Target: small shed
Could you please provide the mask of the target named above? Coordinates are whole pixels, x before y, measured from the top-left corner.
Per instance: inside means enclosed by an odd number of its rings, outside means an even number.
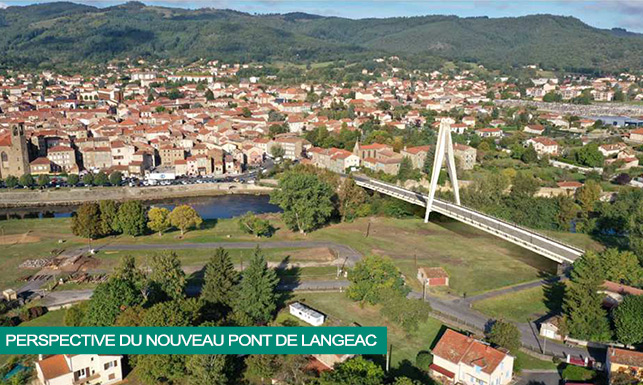
[[[549,319],[544,320],[540,323],[540,327],[539,334],[544,337],[561,341],[565,338],[560,334],[560,324],[562,320],[562,317],[557,315],[549,318]]]
[[[3,291],[3,298],[8,301],[16,300],[17,298],[17,294],[15,290],[11,289],[7,289]]]
[[[325,319],[325,315],[299,302],[295,302],[289,305],[290,314],[305,322],[306,322],[314,326],[320,326],[324,323]]]
[[[447,272],[441,267],[419,267],[418,270],[417,279],[424,285],[429,286],[449,286],[449,277]]]

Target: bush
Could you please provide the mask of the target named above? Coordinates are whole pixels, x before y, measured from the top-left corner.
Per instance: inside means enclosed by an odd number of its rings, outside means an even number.
[[[34,306],[23,311],[20,316],[20,320],[23,322],[26,322],[37,318],[43,315],[47,312],[47,308],[42,306]]]
[[[430,352],[426,351],[419,351],[416,357],[416,365],[419,369],[427,371],[433,360],[433,356]]]

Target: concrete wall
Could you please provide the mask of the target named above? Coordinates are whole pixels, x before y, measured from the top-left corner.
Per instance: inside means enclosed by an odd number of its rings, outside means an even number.
[[[0,194],[0,208],[23,207],[34,207],[52,205],[74,205],[82,203],[107,199],[114,200],[149,200],[195,196],[209,196],[231,194],[267,194],[273,189],[269,187],[235,183],[209,183],[205,184],[167,186],[135,187],[99,187],[83,188],[35,190],[25,190],[27,189],[4,191]]]

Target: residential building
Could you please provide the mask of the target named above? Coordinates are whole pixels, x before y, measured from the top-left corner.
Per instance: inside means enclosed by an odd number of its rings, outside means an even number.
[[[33,175],[49,174],[55,171],[52,162],[48,158],[44,157],[39,157],[30,163],[30,173]]]
[[[68,146],[58,145],[47,150],[47,158],[55,165],[55,169],[62,171],[68,172],[73,171],[78,172],[78,167],[76,163],[76,157],[74,149]]]
[[[537,153],[540,155],[557,155],[559,150],[559,146],[557,142],[547,137],[535,137],[537,138],[532,138],[526,141],[526,145],[532,145]]]
[[[610,383],[612,383],[616,374],[621,373],[628,375],[634,379],[634,382],[639,382],[643,381],[643,352],[610,347],[607,352],[606,361],[606,370]]]
[[[412,162],[413,168],[422,169],[428,153],[430,149],[430,146],[426,146],[406,147],[399,153],[404,157],[408,157]]]
[[[172,145],[163,146],[159,149],[159,153],[161,160],[161,164],[168,165],[176,164],[175,161],[185,159],[185,153],[184,149],[176,147]]]
[[[460,166],[464,170],[469,170],[473,169],[476,163],[477,151],[475,148],[461,144],[457,143],[453,145],[454,149],[454,157],[460,160]]]
[[[281,146],[284,151],[284,158],[292,160],[300,159],[302,155],[303,149],[304,139],[293,137],[284,137],[282,138],[277,138],[273,141],[275,145]]]
[[[448,328],[432,351],[433,357],[433,362],[428,369],[430,374],[435,378],[448,384],[481,385],[504,385],[512,382],[514,358],[506,352],[496,349],[485,343],[452,330]]]
[[[107,385],[122,381],[122,367],[121,362],[122,356],[118,355],[103,355],[95,354],[77,355],[59,354],[44,358],[42,355],[36,363],[36,370],[38,379],[42,385]]]
[[[639,128],[641,129],[638,129],[630,131],[630,137],[629,137],[631,141],[639,143],[643,143],[643,128]]]

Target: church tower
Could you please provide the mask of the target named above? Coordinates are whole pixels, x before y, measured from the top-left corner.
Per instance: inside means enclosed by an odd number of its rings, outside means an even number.
[[[2,172],[5,177],[11,175],[19,177],[30,172],[30,167],[28,146],[25,137],[24,126],[21,124],[11,126],[11,146],[6,150],[8,158],[8,170]]]

